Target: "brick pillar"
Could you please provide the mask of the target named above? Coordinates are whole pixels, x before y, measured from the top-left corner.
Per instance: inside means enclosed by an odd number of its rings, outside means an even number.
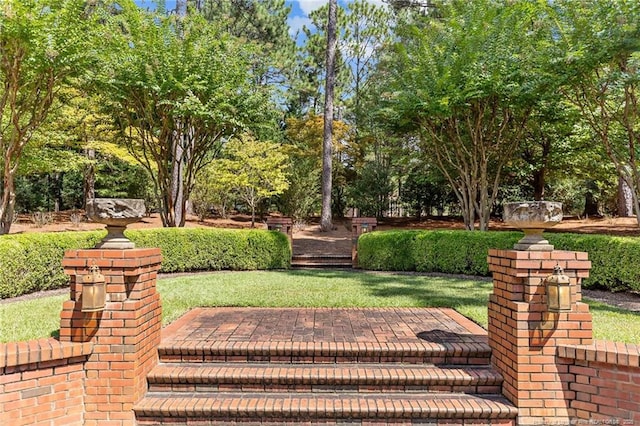
[[[142,398],[147,389],[146,376],[157,363],[157,348],[160,342],[161,322],[161,304],[159,295],[156,290],[156,280],[161,261],[160,248],[123,250],[109,249],[92,249],[67,251],[63,260],[64,272],[71,277],[70,289],[71,295],[70,300],[64,302],[61,318],[60,341],[94,342],[94,348],[85,365],[85,425],[131,425],[135,423],[133,405]],[[105,309],[100,312],[81,312],[82,276],[88,273],[89,266],[96,264],[106,280],[107,293]]]
[[[355,217],[351,219],[352,239],[352,265],[354,268],[358,268],[357,247],[358,239],[360,235],[367,232],[371,232],[375,230],[377,226],[377,219],[370,217]]]
[[[273,230],[278,231],[284,233],[288,237],[290,245],[292,245],[292,241],[293,223],[292,219],[288,217],[268,217],[266,223],[269,230]]]
[[[581,281],[588,276],[591,265],[586,252],[550,251],[543,252],[507,250],[490,250],[488,260],[490,270],[493,274],[493,293],[490,297],[489,308],[489,343],[492,349],[492,364],[504,376],[503,393],[519,410],[518,424],[549,424],[561,422],[569,423],[570,418],[569,401],[575,398],[575,392],[568,390],[568,365],[562,363],[557,356],[557,346],[567,344],[592,344],[592,320],[587,305],[581,302]],[[571,312],[551,313],[547,310],[544,280],[558,263],[571,280],[571,294],[572,308]]]

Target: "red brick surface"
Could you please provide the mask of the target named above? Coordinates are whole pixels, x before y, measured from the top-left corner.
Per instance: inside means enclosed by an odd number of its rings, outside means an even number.
[[[93,343],[81,343],[61,342],[55,339],[40,339],[27,342],[16,342],[0,344],[0,425],[32,425],[36,424],[57,425],[82,424],[84,400],[84,373],[83,364],[91,353]]]
[[[149,375],[150,392],[135,408],[139,424],[351,424],[355,425],[420,424],[444,425],[449,424],[514,425],[515,409],[500,394],[501,377],[489,366],[489,353],[485,330],[451,309],[423,308],[340,309],[336,308],[201,308],[190,312],[163,330],[163,341],[160,348],[160,364]]]
[[[568,366],[568,389],[575,394],[575,399],[570,402],[570,406],[574,411],[575,419],[606,420],[616,419],[619,424],[640,424],[640,346],[616,342],[595,341],[593,345],[567,345],[558,347],[558,355]]]
[[[581,280],[587,277],[591,266],[586,253],[561,251],[545,252],[533,252],[509,250],[490,250],[488,260],[494,279],[494,290],[489,302],[489,342],[493,352],[492,362],[504,376],[503,393],[519,408],[519,424],[555,424],[559,422],[602,421],[612,424],[631,424],[640,421],[640,372],[638,346],[608,342],[593,342],[591,318],[587,305],[581,303]],[[555,265],[560,265],[571,279],[571,312],[547,313],[544,278],[551,274]]]
[[[568,365],[557,362],[557,346],[572,344],[583,345],[592,344],[591,319],[587,306],[581,303],[581,280],[588,275],[591,264],[583,253],[561,251],[535,252],[508,250],[489,250],[489,267],[493,274],[494,290],[489,303],[489,343],[492,349],[492,362],[504,377],[503,394],[519,408],[519,423],[524,424],[547,424],[560,421],[568,422],[572,416],[570,401],[575,398],[575,391],[569,388],[568,380],[570,376]],[[572,285],[571,294],[572,312],[549,313],[547,309],[544,279],[552,273],[554,265],[560,265],[569,277]]]
[[[122,424],[134,424],[133,404],[140,400],[146,391],[146,376],[157,363],[157,348],[160,342],[161,318],[161,302],[155,286],[157,274],[160,267],[161,257],[159,249],[141,249],[119,250],[90,249],[68,251],[63,261],[64,270],[71,278],[71,300],[64,303],[61,319],[60,340],[65,341],[92,341],[95,347],[84,366],[86,372],[85,425]],[[104,311],[92,313],[81,312],[82,282],[81,277],[88,272],[88,268],[96,263],[105,278],[107,289],[107,301]]]

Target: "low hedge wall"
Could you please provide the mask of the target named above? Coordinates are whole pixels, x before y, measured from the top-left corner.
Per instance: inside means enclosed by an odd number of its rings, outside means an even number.
[[[384,231],[364,234],[360,237],[358,244],[358,258],[360,266],[364,269],[381,270],[399,270],[488,276],[487,254],[490,248],[509,249],[523,236],[522,232],[479,232],[457,231]],[[545,233],[546,238],[559,250],[570,250],[587,252],[592,263],[591,276],[582,283],[587,288],[604,288],[614,291],[640,291],[640,239],[631,237],[619,237],[603,235],[556,233]]]
[[[139,247],[160,247],[163,254],[162,273],[204,270],[244,270],[289,268],[291,252],[287,237],[281,232],[257,230],[193,229],[179,228],[162,228],[162,229],[126,231],[126,235]],[[68,283],[68,278],[63,272],[61,263],[65,250],[93,247],[105,234],[105,230],[84,232],[32,233],[25,234],[7,235],[0,237],[0,298],[13,297],[38,291],[65,287]]]

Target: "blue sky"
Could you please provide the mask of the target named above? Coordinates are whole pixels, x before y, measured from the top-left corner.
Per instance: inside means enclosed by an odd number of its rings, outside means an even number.
[[[291,28],[290,32],[292,36],[305,25],[309,25],[308,13],[328,3],[328,0],[287,0],[286,4],[291,6],[292,10],[288,20],[289,24]],[[137,4],[142,7],[147,7],[154,8],[154,0],[136,0]],[[166,6],[167,10],[171,10],[175,9],[175,0],[166,0]],[[377,5],[383,5],[383,0],[367,0],[370,2]],[[349,0],[338,0],[341,5],[349,4]]]

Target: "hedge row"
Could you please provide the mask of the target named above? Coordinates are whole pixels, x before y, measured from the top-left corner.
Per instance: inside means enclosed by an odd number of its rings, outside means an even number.
[[[361,268],[375,270],[399,270],[488,276],[487,254],[490,248],[509,249],[523,236],[522,232],[479,232],[457,231],[386,231],[365,234],[360,237],[358,244],[358,257]],[[604,288],[614,291],[640,291],[640,239],[631,237],[620,237],[601,235],[546,233],[546,238],[559,250],[570,250],[587,252],[592,263],[591,276],[582,283],[587,288]]]
[[[260,230],[241,230],[165,228],[149,230],[127,230],[126,235],[139,247],[160,247],[163,255],[162,273],[204,270],[244,270],[289,268],[291,253],[287,238],[283,233]],[[33,292],[64,287],[68,284],[68,278],[63,272],[61,261],[67,249],[92,248],[105,235],[104,231],[82,232],[35,233],[15,235],[5,235],[0,238],[0,298],[13,297]]]

